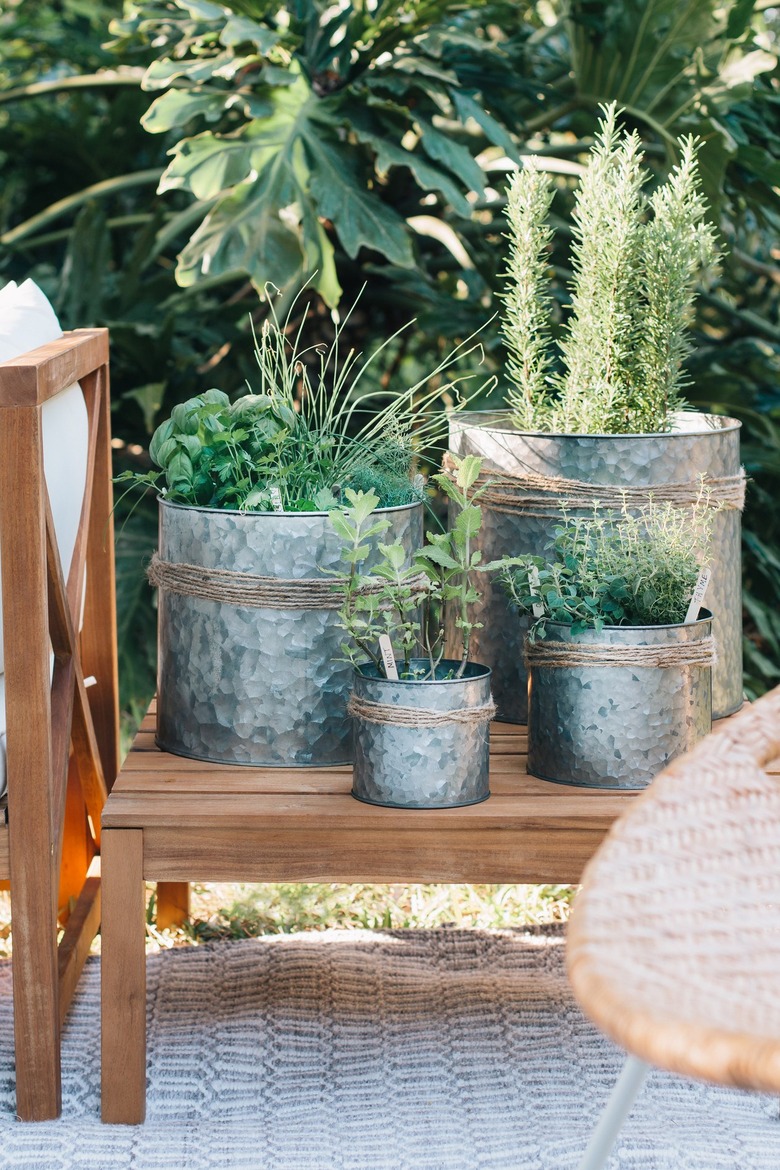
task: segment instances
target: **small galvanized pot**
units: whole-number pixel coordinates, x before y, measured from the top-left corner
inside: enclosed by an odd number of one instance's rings
[[[158,607],[158,697],[157,742],[165,751],[217,763],[278,767],[325,766],[352,762],[352,729],[346,710],[353,667],[339,661],[344,632],[339,628],[337,595],[331,608],[255,607],[184,595],[161,588]],[[341,560],[341,542],[326,513],[254,513],[181,506],[160,500],[159,555],[164,562],[280,579],[280,584],[303,579],[328,580],[323,571],[347,572]],[[408,562],[422,542],[422,504],[377,510],[392,523],[384,539],[404,545]]]
[[[712,729],[711,667],[706,665],[644,666],[539,666],[529,659],[528,773],[542,779],[583,787],[627,790],[644,788],[674,758],[688,751]],[[711,636],[712,615],[703,609],[697,621],[687,624],[652,627],[605,627],[599,632],[588,630],[573,637],[569,626],[548,622],[546,639],[568,644],[621,647],[636,651],[641,647],[684,647],[702,643]]]
[[[674,429],[664,433],[607,435],[543,434],[520,432],[511,425],[509,411],[469,412],[453,415],[449,448],[457,455],[477,454],[483,458],[483,473],[536,474],[598,485],[644,489],[696,481],[699,476],[732,477],[740,473],[740,422],[732,418],[689,412],[676,414]],[[741,518],[739,509],[725,508],[714,513],[712,534],[713,564],[707,602],[715,614],[714,633],[719,655],[713,673],[713,709],[717,718],[739,709],[743,694],[742,665]],[[527,682],[521,645],[529,623],[518,619],[498,578],[480,575],[474,580],[482,600],[472,608],[472,619],[483,624],[473,634],[474,655],[493,670],[493,692],[501,720],[523,723],[527,720]],[[533,504],[523,511],[483,504],[483,524],[474,546],[481,549],[485,563],[505,555],[532,554],[551,560],[554,531],[563,514],[554,499],[552,504]],[[453,653],[461,633],[455,626],[456,609],[449,605],[447,617],[447,651]],[[587,512],[568,509],[572,516]]]
[[[493,710],[490,692],[491,670],[478,664],[468,664],[462,679],[439,678],[428,681],[396,681],[383,678],[372,664],[356,669],[350,707],[356,706],[362,713],[353,716],[355,754],[352,795],[363,802],[395,808],[424,809],[459,807],[484,801],[489,795],[489,723]],[[430,725],[400,725],[387,720],[424,721],[427,713],[434,713]],[[455,672],[459,663],[444,661],[437,674]],[[425,670],[428,660],[412,660],[411,666]],[[469,722],[448,721],[449,712]]]

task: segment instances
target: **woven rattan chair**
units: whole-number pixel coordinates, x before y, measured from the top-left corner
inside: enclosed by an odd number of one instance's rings
[[[100,877],[96,866],[102,805],[118,769],[118,718],[107,330],[75,331],[0,364],[0,538],[4,648],[4,710],[7,747],[7,825],[0,815],[0,882],[10,881],[13,939],[13,985],[17,1114],[26,1121],[55,1118],[60,1112],[60,1027],[100,919]],[[63,394],[78,395],[87,430],[79,501],[67,553],[70,570],[63,571],[57,521],[63,482],[52,475],[49,440],[66,445],[71,441],[55,405]],[[58,917],[65,930],[58,947]]]
[[[631,1054],[580,1168],[593,1170],[604,1165],[650,1065],[719,1084],[771,1092],[780,1092],[780,782],[780,687],[740,713],[662,773],[613,828],[587,868],[568,930],[568,969],[574,992],[585,1013],[609,1036]]]

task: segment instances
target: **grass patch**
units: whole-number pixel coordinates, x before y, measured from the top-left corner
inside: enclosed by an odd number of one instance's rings
[[[224,885],[193,888],[192,920],[185,931],[194,942],[252,937],[314,929],[428,929],[447,925],[465,928],[499,928],[566,920],[575,888],[557,885],[356,885],[295,883],[272,885]]]

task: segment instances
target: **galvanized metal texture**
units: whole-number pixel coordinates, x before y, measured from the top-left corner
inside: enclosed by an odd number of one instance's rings
[[[489,796],[489,722],[474,725],[452,724],[433,728],[425,727],[410,728],[374,723],[357,716],[353,721],[355,753],[353,779],[353,795],[363,801],[390,807],[415,809],[456,807],[483,801]],[[372,664],[354,672],[354,692],[358,697],[388,705],[450,711],[483,706],[490,701],[490,670],[474,663],[468,665],[462,680],[396,681],[383,679]],[[457,662],[442,663],[443,668],[457,669]],[[427,666],[426,660],[413,660],[412,665]]]
[[[741,424],[734,419],[681,411],[674,432],[646,435],[549,435],[518,432],[511,427],[508,411],[474,412],[453,416],[449,448],[458,455],[475,454],[484,457],[483,471],[529,471],[587,482],[640,487],[694,481],[703,473],[715,477],[736,475],[740,467],[739,438]],[[742,657],[741,514],[736,510],[716,512],[713,525],[713,573],[705,604],[713,611],[718,660],[713,673],[713,701],[715,717],[724,716],[739,708],[743,700]],[[473,607],[474,618],[483,625],[474,633],[473,656],[493,669],[493,693],[501,721],[524,723],[527,719],[527,678],[522,659],[522,642],[529,624],[512,610],[499,581],[477,576],[474,583],[482,593],[482,601]],[[506,555],[530,554],[549,558],[556,519],[499,512],[487,505],[483,509],[483,526],[476,543],[487,561]],[[447,612],[447,653],[454,654],[458,645],[453,613]]]
[[[337,611],[248,608],[163,592],[159,596],[158,711],[157,742],[166,751],[212,762],[261,766],[324,766],[347,763],[352,759],[351,722],[345,711],[352,678],[352,666],[337,661],[344,634],[338,627]],[[288,579],[320,577],[326,568],[344,572],[339,542],[326,513],[246,513],[179,506],[160,500],[159,550],[164,560]],[[379,510],[392,523],[384,539],[404,545],[408,562],[423,540],[422,504],[413,505]]]
[[[626,789],[643,788],[675,757],[689,750],[711,730],[712,716],[711,668],[707,666],[649,667],[545,667],[532,664],[529,671],[528,772],[540,778],[583,787]],[[711,633],[710,614],[691,624],[655,627],[606,627],[599,632],[589,630],[572,637],[570,626],[548,623],[548,636],[560,641],[628,647],[682,645],[702,640]]]

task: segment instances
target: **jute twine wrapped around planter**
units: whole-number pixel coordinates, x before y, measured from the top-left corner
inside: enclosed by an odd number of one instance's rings
[[[524,644],[524,659],[526,666],[540,668],[612,667],[649,668],[663,669],[690,666],[711,666],[716,662],[715,640],[711,635],[698,641],[665,645],[633,646],[539,640],[532,642],[527,637]]]
[[[490,722],[496,715],[496,706],[492,701],[482,706],[449,711],[443,711],[378,703],[360,697],[353,693],[350,697],[347,708],[347,713],[372,723],[393,726],[415,728],[444,726],[449,724],[472,725]]]
[[[592,483],[531,472],[481,472],[476,482],[478,487],[485,487],[479,502],[501,512],[545,518],[565,510],[591,508],[597,504],[604,509],[641,507],[651,500],[655,503],[669,503],[676,507],[691,507],[698,503],[714,510],[744,510],[746,478],[744,468],[738,474],[730,476],[705,476],[698,480],[638,487]],[[445,472],[451,473],[455,466],[450,456],[445,454],[443,465]]]
[[[343,590],[348,578],[340,576],[316,578],[282,579],[162,560],[155,551],[147,571],[147,576],[151,584],[169,592],[185,596],[248,608],[273,608],[293,610],[339,609],[343,602]],[[356,591],[361,595],[379,594],[387,586],[385,581],[375,580]],[[413,591],[426,591],[429,579],[423,572],[409,579],[408,586]]]

